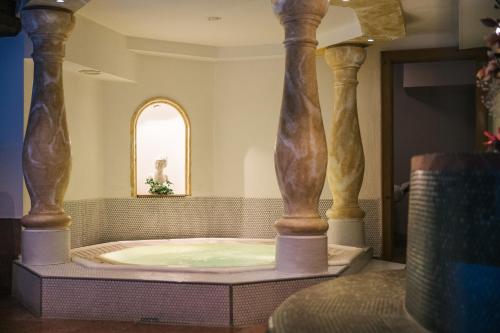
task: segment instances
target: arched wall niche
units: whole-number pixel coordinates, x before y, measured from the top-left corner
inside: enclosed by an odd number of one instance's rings
[[[170,99],[162,97],[155,97],[144,102],[133,115],[131,122],[131,193],[133,197],[153,197],[186,196],[191,195],[191,163],[190,120],[185,110],[177,103]],[[161,174],[166,175],[169,182],[168,187],[174,191],[168,194],[157,194],[148,192],[152,185],[146,184],[146,179],[151,178],[157,181],[161,180]],[[161,161],[166,159],[166,163]]]

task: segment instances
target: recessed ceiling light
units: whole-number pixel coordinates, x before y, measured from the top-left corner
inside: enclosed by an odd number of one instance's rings
[[[367,41],[369,42],[373,42],[376,41],[372,38],[368,38]]]
[[[222,17],[216,16],[210,16],[206,19],[211,22],[218,21],[222,20]]]
[[[57,3],[63,3],[66,1],[64,0],[56,0]]]
[[[81,69],[83,70],[79,70],[78,72],[86,75],[97,75],[101,74],[101,71],[92,69]]]

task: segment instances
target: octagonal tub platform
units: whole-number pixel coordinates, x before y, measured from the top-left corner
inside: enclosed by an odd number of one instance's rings
[[[229,239],[200,238],[188,239],[125,241],[107,243],[72,249],[72,262],[60,265],[40,266],[25,265],[18,261],[14,263],[13,278],[13,293],[34,314],[47,318],[135,321],[206,326],[244,326],[265,322],[277,306],[289,296],[299,290],[339,276],[358,272],[368,263],[372,256],[371,248],[362,249],[333,245],[329,245],[329,267],[327,272],[316,274],[294,274],[277,272],[274,268],[274,239]]]

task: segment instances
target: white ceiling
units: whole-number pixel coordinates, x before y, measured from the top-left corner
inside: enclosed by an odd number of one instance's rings
[[[96,22],[124,35],[159,40],[224,47],[276,44],[281,43],[283,39],[283,30],[273,12],[270,0],[92,0],[77,13]],[[360,34],[359,24],[353,10],[339,7],[331,7],[319,30],[318,37],[335,34],[352,38],[346,30],[354,30]],[[210,16],[222,17],[221,21],[207,21]]]
[[[272,11],[270,0],[92,0],[77,13],[124,35],[150,39],[223,47],[277,44],[283,41],[283,31]],[[401,0],[405,17],[408,35],[435,33],[456,34],[458,30],[458,9],[460,0]],[[352,34],[360,33],[359,23],[352,9],[331,6],[327,16],[323,21],[318,32],[318,39],[333,44],[356,36]],[[210,16],[223,17],[220,21],[208,22]]]
[[[494,0],[459,0],[459,44],[461,48],[484,47],[485,45],[484,37],[492,32],[492,28],[488,28],[479,23],[479,19],[487,17],[498,18],[499,10],[494,10]]]
[[[401,0],[402,5],[405,17],[407,32],[409,35],[431,33],[456,33],[458,29],[458,8],[459,0]]]
[[[407,31],[409,35],[416,34],[437,34],[435,33],[454,35],[458,37],[459,47],[464,49],[484,46],[484,36],[492,31],[481,24],[480,19],[487,17],[498,17],[499,11],[494,8],[495,0],[402,0],[402,5],[405,12]]]

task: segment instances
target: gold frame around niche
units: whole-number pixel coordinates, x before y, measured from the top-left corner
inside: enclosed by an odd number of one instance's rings
[[[141,104],[137,110],[134,113],[132,117],[130,131],[131,141],[131,193],[132,197],[182,197],[191,195],[191,123],[188,114],[180,104],[168,98],[162,97],[156,97],[147,100]],[[150,106],[159,103],[168,104],[176,109],[183,118],[186,128],[186,132],[185,141],[186,139],[185,181],[186,185],[185,194],[179,195],[174,194],[172,195],[138,195],[137,192],[137,146],[136,142],[137,130],[137,121],[144,110]]]

